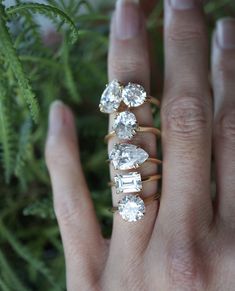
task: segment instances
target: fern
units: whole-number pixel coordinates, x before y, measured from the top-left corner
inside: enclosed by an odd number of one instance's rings
[[[31,133],[32,123],[30,119],[27,119],[23,124],[21,128],[21,130],[19,140],[18,152],[16,157],[15,174],[16,176],[20,178],[23,173],[22,174],[23,167],[24,167],[27,155],[27,152],[31,144],[30,141]]]
[[[25,11],[26,10],[28,10],[34,13],[39,13],[44,15],[51,19],[54,23],[55,17],[59,17],[61,21],[67,24],[70,28],[72,32],[71,35],[72,43],[73,43],[77,40],[78,34],[78,30],[75,24],[71,18],[63,11],[56,7],[50,5],[35,3],[24,3],[16,5],[10,7],[6,9],[6,13],[9,15],[13,15],[17,13],[21,13]]]
[[[57,290],[61,290],[60,289],[57,284],[50,271],[45,265],[42,261],[39,260],[34,257],[26,246],[22,245],[12,233],[6,228],[2,222],[1,220],[0,223],[0,230],[1,234],[8,242],[16,253],[23,259],[32,267],[37,271],[43,275],[50,283],[53,287],[57,287]]]
[[[1,289],[0,290],[5,291],[13,291],[9,289],[5,283],[1,278],[0,276],[0,287]]]
[[[33,120],[36,122],[38,121],[39,113],[39,107],[36,99],[28,80],[25,75],[21,62],[20,62],[12,41],[10,34],[7,27],[6,21],[7,17],[4,10],[4,6],[0,3],[0,39],[1,37],[0,46],[0,52],[4,55],[6,64],[7,64],[18,82],[19,90],[20,95],[24,97],[30,109]]]
[[[3,84],[1,80],[0,81],[0,137],[1,147],[2,149],[0,154],[5,172],[5,179],[7,183],[9,183],[11,175],[12,175],[14,160],[13,148],[14,140],[14,133],[8,114],[6,98],[6,92]]]
[[[1,277],[5,279],[6,282],[11,286],[11,290],[23,291],[27,291],[28,289],[24,286],[23,285],[16,274],[15,273],[11,266],[9,264],[7,259],[4,254],[0,248],[0,263],[2,272]],[[15,289],[16,288],[18,289]]]

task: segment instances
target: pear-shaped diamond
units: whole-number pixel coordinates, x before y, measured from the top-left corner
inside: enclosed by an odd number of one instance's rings
[[[145,91],[144,87],[138,84],[132,83],[130,83],[126,86],[125,86],[122,93],[123,101],[128,107],[137,107],[141,105],[146,101],[147,95],[146,91]]]
[[[132,195],[128,195],[119,201],[118,205],[118,209],[119,213],[123,219],[129,222],[135,222],[142,219],[144,217],[145,211],[145,207],[143,199],[142,199],[138,196]]]
[[[115,144],[109,155],[109,159],[116,170],[128,170],[137,168],[148,159],[149,156],[147,152],[141,148],[137,147],[136,145],[128,144]]]
[[[114,80],[108,84],[106,88],[102,94],[100,101],[99,107],[101,112],[110,114],[118,110],[119,107],[122,100],[122,87],[120,83],[116,80]]]
[[[114,121],[113,128],[118,138],[121,139],[128,140],[132,138],[136,133],[138,125],[137,122],[135,115],[132,112],[126,111],[119,113],[116,117]]]

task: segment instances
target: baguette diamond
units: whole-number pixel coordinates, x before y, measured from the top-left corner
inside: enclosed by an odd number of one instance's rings
[[[114,178],[115,185],[117,194],[123,193],[125,194],[129,193],[133,193],[140,192],[142,189],[142,184],[141,177],[140,173],[136,172],[130,172],[132,173],[124,174],[117,174]]]
[[[136,145],[128,144],[122,143],[124,144],[115,144],[109,155],[109,159],[112,164],[116,170],[128,170],[137,168],[149,158],[149,156],[147,152],[141,148],[137,147]]]
[[[144,217],[145,212],[145,208],[144,201],[138,196],[132,195],[128,195],[119,201],[118,205],[118,209],[119,213],[123,219],[129,222],[134,222],[140,220]]]

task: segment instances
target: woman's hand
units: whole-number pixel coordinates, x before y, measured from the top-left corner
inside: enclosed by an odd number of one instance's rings
[[[165,84],[161,109],[163,160],[163,178],[161,203],[153,202],[146,207],[146,214],[143,220],[133,223],[124,222],[118,213],[114,214],[113,232],[110,242],[105,241],[102,237],[86,182],[81,167],[73,115],[68,107],[59,102],[53,103],[50,114],[48,139],[46,146],[46,160],[50,173],[53,187],[55,212],[58,220],[65,250],[68,291],[88,290],[127,291],[147,290],[199,290],[235,290],[235,118],[235,20],[227,19],[219,21],[214,34],[212,48],[212,61],[213,107],[209,77],[209,51],[207,30],[201,0],[165,0]],[[142,84],[148,91],[150,86],[150,72],[145,23],[141,10],[134,0],[122,0],[117,3],[116,10],[112,20],[108,66],[110,80],[117,79],[125,84],[130,81]],[[144,148],[152,157],[156,155],[156,140],[152,133],[139,133],[133,142]],[[134,111],[140,124],[144,126],[153,126],[153,121],[149,104],[145,104]],[[211,163],[212,149],[215,162],[215,173],[217,186],[215,202],[211,198]],[[157,182],[148,182],[142,191],[144,198],[157,192]],[[156,167],[147,162],[141,169],[143,176],[156,174]],[[113,192],[113,202],[115,206],[120,196]],[[109,142],[109,151],[115,141]],[[110,127],[114,119],[110,116]],[[115,171],[111,169],[111,179]]]

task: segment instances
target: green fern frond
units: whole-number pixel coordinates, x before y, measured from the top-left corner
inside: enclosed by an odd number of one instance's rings
[[[8,66],[13,73],[15,77],[18,82],[19,91],[20,95],[24,97],[30,109],[31,114],[34,121],[37,122],[39,115],[39,107],[36,98],[34,94],[27,78],[25,74],[21,63],[18,58],[17,53],[13,45],[12,39],[7,27],[6,20],[7,17],[5,13],[4,6],[0,3],[0,40],[1,38],[0,45],[0,50],[1,54],[5,56],[5,61]]]
[[[17,156],[16,157],[15,171],[15,175],[20,178],[23,174],[23,169],[27,158],[27,154],[28,150],[31,145],[30,141],[32,125],[31,119],[27,119],[23,124],[20,131],[19,143]]]
[[[13,151],[14,137],[14,132],[12,128],[12,125],[10,121],[7,107],[6,96],[6,92],[1,80],[0,81],[0,138],[1,150],[0,155],[3,165],[5,173],[5,179],[8,184],[13,171],[14,157]]]
[[[50,19],[54,22],[55,21],[55,17],[57,17],[63,22],[68,25],[71,30],[72,42],[73,43],[77,40],[78,36],[78,30],[75,24],[71,18],[63,11],[56,7],[50,5],[35,3],[21,3],[23,4],[18,4],[10,7],[6,9],[7,16],[8,15],[12,15],[23,12],[26,10],[28,10],[34,13],[39,13],[44,15]]]
[[[1,273],[2,271],[1,277],[11,286],[11,290],[14,290],[16,287],[17,285],[17,291],[26,291],[28,290],[22,283],[19,279],[17,275],[12,268],[9,263],[3,252],[2,252],[0,248],[0,259]]]
[[[35,258],[27,247],[19,242],[15,236],[8,230],[2,222],[0,219],[0,231],[1,235],[4,239],[8,241],[14,251],[32,267],[37,271],[43,275],[50,283],[53,287],[57,287],[57,290],[61,290],[57,283],[55,279],[52,275],[51,272],[46,266],[43,262]]]
[[[0,276],[0,290],[5,291],[11,291],[7,286],[3,280],[2,280]]]

